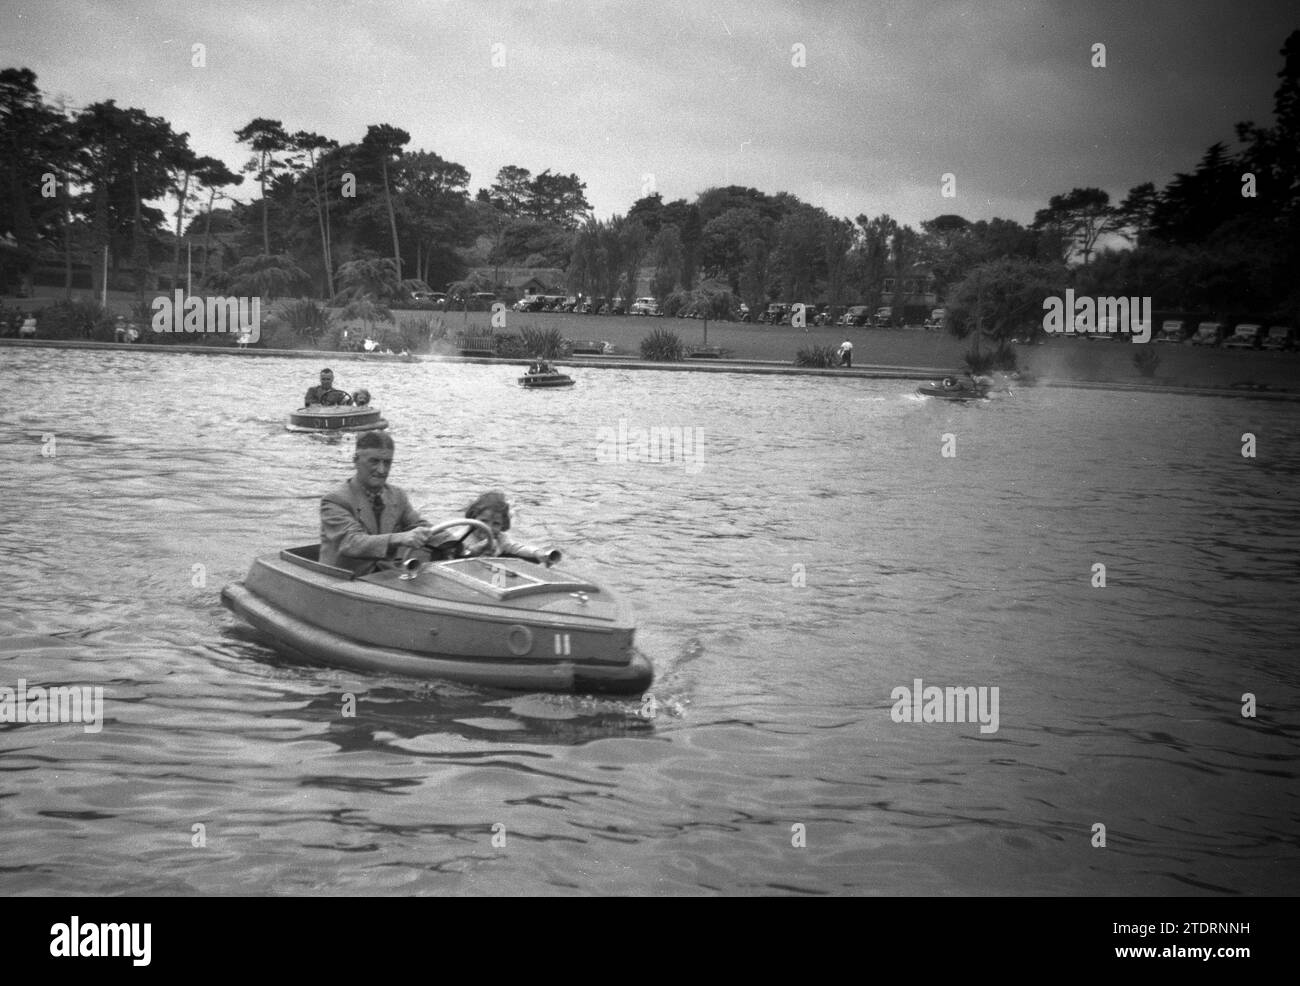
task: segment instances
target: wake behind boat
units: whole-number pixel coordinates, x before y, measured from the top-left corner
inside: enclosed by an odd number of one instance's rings
[[[519,558],[475,557],[428,563],[409,562],[406,570],[389,569],[358,577],[348,570],[320,563],[317,543],[261,556],[254,561],[245,579],[223,588],[222,601],[229,609],[272,638],[275,649],[292,658],[312,663],[525,690],[641,693],[650,685],[654,673],[647,659],[633,648],[635,626],[624,604],[599,584],[556,568],[545,568]],[[437,527],[478,524],[460,518]]]

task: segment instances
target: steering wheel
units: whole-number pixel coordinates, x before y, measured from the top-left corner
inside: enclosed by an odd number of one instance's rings
[[[453,528],[465,526],[480,529],[481,533],[485,534],[487,539],[485,544],[469,551],[464,557],[477,557],[488,553],[495,554],[497,550],[497,540],[490,526],[479,520],[467,518],[457,518],[439,523],[430,528],[430,533],[436,533]],[[450,543],[463,543],[464,536],[457,542]]]
[[[345,406],[353,404],[353,396],[347,392],[337,389],[332,388],[321,395],[321,402],[322,406],[328,406],[341,405]],[[340,400],[327,400],[334,394],[342,395]]]

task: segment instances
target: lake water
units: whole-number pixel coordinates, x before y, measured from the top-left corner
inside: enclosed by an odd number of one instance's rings
[[[974,406],[918,399],[910,382],[581,369],[571,391],[522,391],[515,367],[338,361],[337,384],[371,389],[398,445],[392,480],[433,518],[456,516],[477,491],[499,486],[517,503],[516,531],[557,541],[569,566],[617,590],[636,611],[639,647],[655,664],[654,701],[512,693],[284,664],[218,602],[256,554],[316,539],[318,496],[350,475],[351,441],[286,433],[282,424],[320,368],[303,360],[0,348],[8,400],[0,422],[3,561],[0,589],[0,684],[103,686],[104,724],[0,723],[0,892],[7,894],[1289,894],[1297,891],[1300,583],[1300,404],[1040,388]],[[927,686],[998,689],[997,722],[895,722],[892,693]],[[613,462],[600,442],[624,428],[683,427],[695,438],[689,461]],[[1255,457],[1242,456],[1243,433],[1255,435]]]

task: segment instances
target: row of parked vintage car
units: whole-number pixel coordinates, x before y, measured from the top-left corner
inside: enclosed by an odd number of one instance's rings
[[[1289,351],[1300,348],[1300,340],[1292,327],[1284,325],[1265,326],[1262,322],[1199,321],[1193,328],[1191,319],[1165,319],[1160,324],[1160,329],[1154,333],[1151,341],[1157,343],[1218,347],[1225,349],[1247,349]],[[1106,341],[1122,337],[1112,327],[1102,326],[1100,330],[1085,334],[1084,338],[1095,341]]]

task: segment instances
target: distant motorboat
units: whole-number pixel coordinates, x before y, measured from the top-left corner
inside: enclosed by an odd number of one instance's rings
[[[573,378],[557,371],[544,361],[539,361],[530,365],[524,376],[519,378],[520,384],[527,388],[559,387],[572,386],[574,382]]]
[[[984,399],[988,397],[990,386],[985,378],[968,378],[964,379],[948,375],[940,381],[919,385],[916,392],[921,395],[954,401],[967,401]]]

